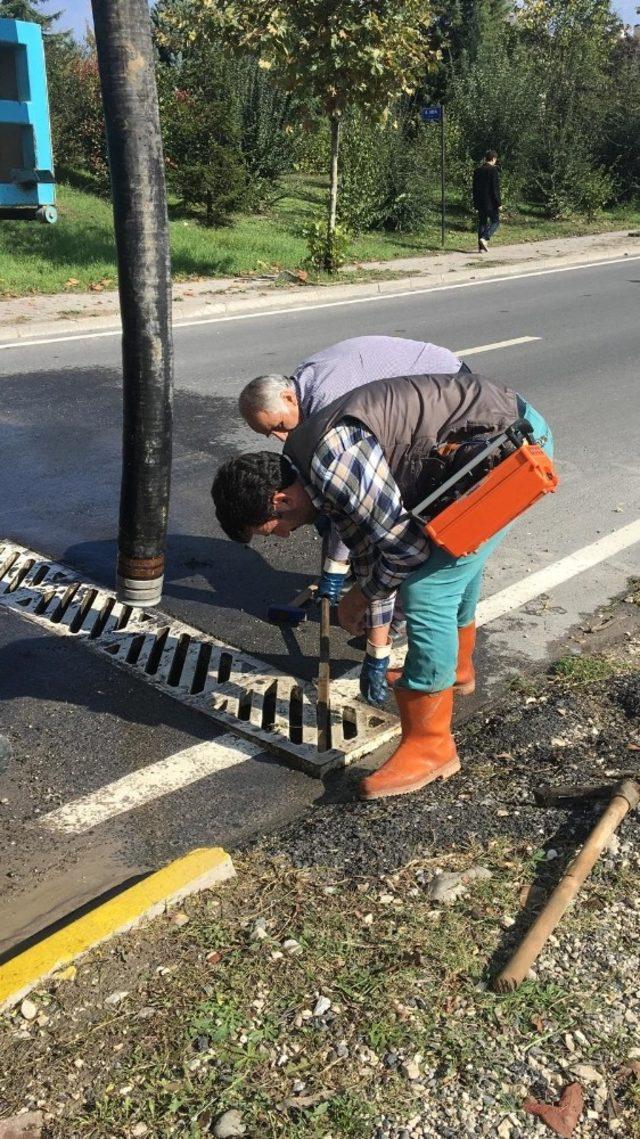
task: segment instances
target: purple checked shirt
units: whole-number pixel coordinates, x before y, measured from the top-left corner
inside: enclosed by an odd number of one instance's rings
[[[319,351],[300,364],[292,376],[303,420],[349,391],[376,380],[401,376],[458,373],[462,363],[451,351],[435,344],[390,336],[362,336],[345,340]],[[347,563],[350,552],[333,527],[326,554],[331,559]]]

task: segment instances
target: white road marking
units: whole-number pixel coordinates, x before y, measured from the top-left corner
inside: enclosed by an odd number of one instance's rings
[[[622,528],[571,554],[557,562],[494,594],[480,603],[477,612],[477,625],[485,625],[520,607],[543,594],[617,554],[640,541],[640,518]]]
[[[640,254],[620,258],[590,262],[580,264],[492,277],[392,293],[385,293],[367,297],[361,297],[267,310],[208,317],[173,324],[173,330],[243,320],[264,318],[323,309],[386,301],[427,294],[508,282],[529,278],[629,263],[640,260]],[[121,335],[121,327],[110,330],[31,340],[21,340],[0,344],[2,350],[101,338]]]
[[[264,752],[264,748],[231,734],[223,734],[214,739],[188,748],[106,785],[91,794],[75,799],[44,816],[40,820],[48,829],[68,833],[83,833],[113,817],[144,805],[155,799],[181,789],[213,774],[233,767]]]
[[[88,795],[71,802],[42,817],[40,821],[50,829],[67,833],[82,833],[115,816],[127,812],[217,772],[237,765],[259,754],[264,748],[228,733],[206,743],[199,744],[124,777]],[[497,592],[479,604],[477,612],[477,625],[483,626],[500,618],[640,541],[640,519],[633,522],[516,583]],[[342,676],[335,684],[342,694],[353,689],[353,696],[358,692],[359,665]]]
[[[500,349],[522,345],[533,342],[540,341],[542,338],[538,336],[523,336],[516,338],[487,344],[469,348],[454,349],[454,354],[459,357],[464,357]]]

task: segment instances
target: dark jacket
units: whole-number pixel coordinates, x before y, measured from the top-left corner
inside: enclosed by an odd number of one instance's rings
[[[501,205],[500,178],[497,167],[484,162],[482,165],[475,169],[473,176],[473,200],[474,206],[479,213],[494,214]]]
[[[435,446],[448,442],[458,442],[480,435],[498,433],[518,419],[518,398],[515,392],[478,375],[460,373],[456,375],[428,375],[379,380],[363,386],[339,398],[303,422],[288,435],[283,454],[290,459],[304,482],[308,482],[313,456],[322,438],[338,422],[345,419],[360,421],[378,439],[407,509],[416,505],[425,494],[424,482],[430,454]]]

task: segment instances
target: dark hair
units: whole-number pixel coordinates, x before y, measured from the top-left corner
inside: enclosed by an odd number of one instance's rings
[[[271,500],[274,493],[287,487],[295,481],[296,474],[290,463],[276,452],[262,451],[237,456],[226,462],[218,471],[213,482],[211,492],[215,506],[217,519],[225,532],[232,540],[247,544],[251,539],[251,530],[275,516]]]
[[[484,158],[484,162],[488,162],[498,158],[498,153],[494,150],[490,149],[486,151]]]

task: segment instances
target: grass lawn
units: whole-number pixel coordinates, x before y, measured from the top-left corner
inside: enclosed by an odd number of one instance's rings
[[[0,296],[69,291],[116,287],[115,251],[110,203],[68,186],[59,186],[59,220],[55,226],[9,221],[0,222]],[[292,176],[286,183],[285,193],[266,214],[236,217],[232,226],[207,230],[194,215],[184,215],[177,206],[172,208],[171,237],[175,280],[253,274],[274,267],[294,269],[302,264],[308,250],[300,231],[304,223],[321,212],[326,195],[323,178]],[[558,223],[541,218],[532,207],[511,215],[496,237],[494,245],[597,232],[640,226],[640,211],[629,209],[604,213],[590,223],[579,219]],[[432,223],[419,233],[366,233],[353,241],[352,261],[386,260],[440,250],[439,214],[435,205]],[[462,207],[451,204],[446,248],[474,250],[473,219]]]

